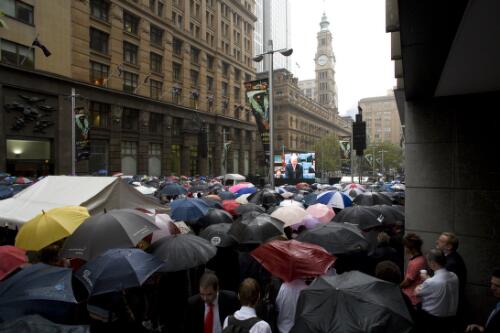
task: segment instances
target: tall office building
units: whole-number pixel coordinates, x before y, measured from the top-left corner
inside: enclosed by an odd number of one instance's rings
[[[291,0],[256,0],[256,13],[257,21],[255,22],[254,45],[255,54],[259,54],[264,52],[269,49],[269,40],[273,41],[272,49],[291,48]],[[274,58],[273,69],[286,69],[290,71],[292,62],[291,57],[285,57],[278,56]],[[260,63],[256,63],[256,68],[257,72],[268,71],[270,66],[268,57],[265,57],[264,61]]]

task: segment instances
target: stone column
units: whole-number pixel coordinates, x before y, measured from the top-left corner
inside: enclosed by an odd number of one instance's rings
[[[222,173],[222,164],[223,154],[222,147],[223,143],[222,130],[222,126],[220,125],[216,125],[215,128],[215,146],[213,159],[214,167],[214,174],[217,175],[221,175]]]
[[[164,115],[163,119],[162,134],[162,140],[163,138],[162,147],[162,159],[161,157],[162,165],[162,175],[169,176],[172,172],[170,164],[171,145],[172,139],[171,141],[172,125],[172,117]]]
[[[137,170],[138,174],[144,174],[149,175],[149,141],[147,137],[149,131],[149,127],[150,113],[141,109],[139,112],[139,128],[138,151],[138,165]]]
[[[257,157],[256,152],[256,148],[255,148],[258,143],[256,141],[256,132],[251,130],[249,140],[250,147],[250,151],[249,156],[250,154],[249,171],[250,175],[254,175],[256,174],[257,160],[256,162]]]
[[[116,105],[111,105],[111,126],[109,148],[109,173],[111,174],[115,172],[121,172],[121,145],[122,119],[123,107]]]

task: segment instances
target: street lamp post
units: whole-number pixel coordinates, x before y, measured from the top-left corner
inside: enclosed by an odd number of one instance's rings
[[[285,48],[277,50],[273,50],[273,44],[272,40],[269,40],[268,45],[269,49],[265,52],[254,57],[253,59],[255,62],[259,62],[263,60],[266,54],[270,55],[269,78],[268,77],[269,83],[269,181],[271,188],[274,188],[274,134],[273,99],[273,56],[276,51],[287,57],[293,53],[293,48]]]

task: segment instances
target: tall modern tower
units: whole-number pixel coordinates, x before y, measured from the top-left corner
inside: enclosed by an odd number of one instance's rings
[[[324,12],[320,24],[321,29],[317,34],[317,50],[315,58],[316,88],[316,100],[322,105],[330,109],[333,113],[338,114],[337,88],[335,80],[335,65],[336,61],[332,45],[332,34],[329,29],[329,22]]]
[[[254,54],[260,54],[269,49],[269,40],[273,40],[273,49],[291,48],[291,0],[256,0],[256,12],[257,22],[255,23],[254,44]],[[276,56],[274,59],[273,69],[279,69],[283,68],[291,71],[292,67],[292,62],[291,57]],[[257,72],[269,71],[269,60],[266,56],[263,62],[256,63]]]

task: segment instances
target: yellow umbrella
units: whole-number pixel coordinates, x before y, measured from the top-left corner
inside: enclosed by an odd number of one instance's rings
[[[16,237],[15,246],[27,250],[38,251],[47,246],[72,234],[77,227],[86,219],[90,216],[88,212],[87,208],[79,206],[67,206],[49,210],[38,215],[22,226]]]

